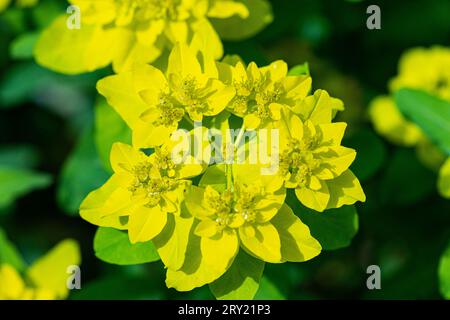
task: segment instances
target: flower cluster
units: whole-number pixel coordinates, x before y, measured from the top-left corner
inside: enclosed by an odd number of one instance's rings
[[[337,111],[343,109],[342,102],[320,89],[311,94],[311,78],[307,75],[289,75],[286,62],[278,61],[260,68],[254,63],[216,61],[191,46],[176,44],[169,56],[165,71],[149,65],[139,65],[127,71],[99,80],[98,90],[132,129],[132,146],[116,143],[112,149],[110,159],[114,174],[101,188],[89,194],[80,207],[81,217],[96,225],[127,230],[131,243],[152,241],[167,269],[166,285],[184,291],[217,281],[236,263],[238,254],[246,254],[255,259],[269,263],[298,262],[309,260],[321,253],[321,245],[311,234],[308,228],[285,202],[287,189],[294,189],[298,199],[303,205],[319,212],[366,200],[358,180],[348,168],[356,157],[355,150],[340,146],[347,124],[331,122]],[[233,122],[241,121],[241,133],[252,131],[259,135],[258,129],[276,130],[279,134],[276,148],[270,148],[272,162],[234,162],[211,165],[210,157],[199,157],[189,149],[180,148],[176,138],[179,131],[189,129],[187,147],[191,146],[191,140],[198,141],[202,155],[212,150],[210,136],[202,134],[210,128],[194,126],[201,121],[211,124],[215,120],[217,128],[230,128]],[[270,174],[262,174],[262,169],[275,164],[277,169]],[[176,153],[187,154],[179,162]],[[188,179],[201,175],[197,183]],[[249,141],[243,144],[244,149],[249,148]],[[238,149],[238,137],[233,146]]]
[[[356,155],[354,150],[341,146],[346,123],[332,123],[336,112],[343,110],[343,103],[322,90],[311,93],[312,80],[309,74],[289,74],[287,63],[280,60],[262,67],[252,62],[247,65],[238,57],[223,57],[223,48],[219,36],[235,40],[255,33],[271,21],[270,6],[266,0],[69,0],[79,11],[81,21],[80,28],[67,28],[67,17],[62,16],[43,32],[37,42],[34,53],[38,63],[56,71],[72,74],[95,70],[112,64],[115,74],[102,79],[97,84],[97,89],[133,132],[131,145],[116,142],[112,147],[110,159],[113,174],[103,186],[89,194],[80,206],[80,216],[94,225],[127,231],[130,244],[151,242],[167,270],[166,285],[183,292],[207,284],[217,285],[234,270],[249,270],[248,264],[262,268],[264,263],[303,262],[319,255],[323,247],[286,202],[290,190],[302,205],[319,212],[366,200],[358,180],[349,169]],[[254,288],[241,290],[237,298],[254,298]],[[226,138],[215,139],[217,131]],[[255,142],[271,148],[254,147]],[[217,156],[227,153],[226,161]],[[229,133],[239,129],[237,135]]]
[[[450,198],[450,179],[449,175],[450,159],[445,160],[445,155],[428,139],[419,126],[405,118],[399,110],[392,96],[378,96],[371,102],[369,113],[376,131],[394,144],[416,148],[419,159],[428,167],[434,170],[440,170],[438,186],[442,195]],[[401,58],[399,64],[399,74],[389,82],[390,93],[394,93],[403,88],[411,88],[421,90],[446,101],[450,101],[450,48],[436,46],[431,48],[416,48],[408,50]]]

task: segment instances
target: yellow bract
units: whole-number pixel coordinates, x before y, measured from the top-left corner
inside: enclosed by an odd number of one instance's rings
[[[245,68],[242,62],[237,62],[235,66],[224,63],[218,63],[220,78],[224,83],[234,86],[236,94],[229,106],[229,110],[240,117],[243,117],[245,128],[254,129],[261,127],[265,127],[280,119],[281,110],[285,107],[295,108],[296,104],[303,100],[308,93],[311,87],[311,78],[308,76],[287,76],[288,67],[286,63],[280,60],[272,63],[268,66],[260,68],[253,62]]]
[[[68,294],[67,281],[70,274],[67,272],[67,268],[72,265],[79,265],[81,261],[78,244],[72,240],[64,240],[44,256],[39,259],[28,268],[23,276],[9,264],[0,264],[0,300],[10,299],[17,300],[30,300],[32,299],[41,300],[65,299]]]
[[[389,86],[390,91],[393,93],[402,88],[410,88],[423,90],[429,93],[450,101],[450,49],[436,46],[428,49],[424,48],[415,48],[408,51],[401,57],[399,65],[399,74],[390,81]],[[444,157],[437,147],[431,143],[418,126],[404,118],[404,117],[398,109],[392,97],[388,96],[382,96],[374,98],[369,107],[369,114],[377,132],[393,143],[405,146],[416,146],[419,159],[427,166],[435,170],[442,164]]]
[[[246,67],[237,59],[226,59],[221,62],[214,61],[203,43],[198,39],[190,46],[178,42],[171,52],[164,71],[149,65],[137,65],[129,71],[102,79],[97,86],[99,91],[126,122],[133,132],[133,146],[114,144],[111,154],[111,162],[114,174],[104,186],[88,195],[80,209],[81,216],[93,224],[127,230],[131,243],[152,240],[167,269],[166,285],[181,291],[189,290],[215,281],[229,269],[240,249],[265,262],[307,261],[320,253],[322,247],[311,235],[308,229],[285,203],[286,188],[294,188],[298,199],[306,206],[320,212],[365,200],[365,195],[357,179],[348,168],[355,158],[356,151],[340,146],[346,127],[346,123],[331,123],[336,112],[345,109],[341,100],[330,97],[325,90],[318,90],[310,96],[311,80],[310,76],[288,76],[286,62],[278,61],[260,69],[253,62]],[[279,139],[279,149],[272,145],[269,154],[280,162],[270,164],[279,169],[267,175],[261,173],[266,168],[268,162],[220,165],[209,168],[196,187],[187,178],[203,173],[204,165],[200,164],[174,163],[171,152],[175,145],[175,130],[193,127],[195,121],[204,120],[227,137],[229,111],[243,120],[243,129],[275,129],[275,134],[269,139]],[[203,144],[205,127],[191,130],[192,139],[200,132]],[[243,151],[249,144],[240,145],[236,140],[232,151]],[[148,157],[142,153],[141,148],[154,148],[154,153]],[[217,150],[225,151],[223,145]]]
[[[279,180],[274,176],[261,177],[258,170],[253,170],[260,166],[243,165],[232,165],[233,181],[224,191],[219,191],[208,185],[204,188],[191,186],[186,196],[185,203],[190,213],[196,218],[196,222],[192,230],[186,254],[189,258],[179,270],[168,268],[166,284],[181,291],[185,291],[212,282],[226,272],[240,249],[261,260],[274,263],[289,261],[299,262],[308,260],[319,254],[321,250],[321,246],[310,234],[309,230],[284,202],[285,196],[285,190]]]
[[[390,91],[396,91],[402,88],[412,88],[421,89],[446,100],[450,100],[450,48],[436,46],[428,49],[424,48],[415,48],[408,51],[402,56],[399,65],[399,74],[389,82]]]
[[[365,201],[365,195],[357,179],[348,168],[357,156],[355,150],[340,146],[346,127],[346,123],[327,123],[315,124],[309,119],[303,123],[297,115],[287,111],[283,115],[284,131],[280,140],[279,174],[284,181],[285,188],[295,188],[295,193],[298,199],[306,206],[320,212],[330,208],[335,208],[358,201]]]
[[[200,174],[203,169],[202,164],[197,164],[193,158],[190,164],[175,164],[172,159],[171,148],[166,145],[159,147],[149,156],[131,146],[120,143],[115,143],[112,148],[110,159],[114,174],[101,188],[90,193],[80,206],[80,215],[86,220],[99,226],[112,227],[120,229],[127,229],[131,243],[144,242],[153,239],[161,233],[168,221],[168,215],[180,216],[180,205],[184,196],[184,191],[191,181],[186,179]]]
[[[240,58],[228,57],[222,60],[223,46],[216,30],[227,39],[239,39],[256,33],[272,20],[270,2],[262,0],[68,0],[71,6],[67,14],[59,16],[40,36],[34,48],[34,55],[38,63],[54,71],[70,74],[89,72],[111,65],[116,74],[102,79],[97,84],[97,90],[132,130],[132,145],[117,142],[112,145],[110,159],[113,174],[101,187],[88,194],[80,206],[80,216],[92,224],[126,231],[131,244],[152,242],[167,270],[166,285],[182,292],[214,282],[228,271],[239,252],[258,264],[308,261],[321,253],[322,247],[306,226],[286,203],[286,189],[293,189],[302,204],[319,212],[366,200],[358,180],[349,169],[356,156],[355,150],[340,146],[347,124],[331,122],[337,112],[344,109],[343,102],[320,89],[311,94],[312,80],[309,75],[289,75],[287,65],[282,59],[260,68],[253,61],[246,65]],[[68,259],[76,264],[79,259],[71,242],[65,242],[47,257],[39,260],[22,276],[9,264],[0,265],[0,298],[60,298],[67,296],[67,289],[61,285],[60,271]],[[241,151],[251,151],[244,131],[262,129],[253,135],[260,144],[270,143],[265,160],[261,144],[256,154],[241,157],[259,161],[248,163],[236,163]],[[219,161],[221,152],[234,162],[208,167],[212,159]],[[438,81],[434,84],[440,95],[447,95]],[[216,140],[234,140],[228,145],[215,145]],[[33,3],[38,0],[17,0],[18,4]],[[10,0],[0,0],[0,9],[8,4]],[[231,133],[228,129],[241,126],[241,131]],[[199,182],[193,178],[204,173]],[[263,136],[270,129],[270,138]],[[449,189],[444,181],[443,192]],[[416,132],[418,140],[422,133]],[[443,170],[444,179],[448,172]]]
[[[182,44],[178,44],[173,49],[168,59],[168,66],[165,74],[157,68],[147,65],[140,65],[130,71],[105,78],[98,83],[98,90],[124,119],[133,131],[133,144],[137,147],[141,148],[158,146],[164,143],[169,139],[172,132],[177,129],[180,121],[184,118],[194,121],[201,121],[204,116],[213,116],[219,114],[226,106],[234,96],[234,90],[231,86],[227,86],[217,79],[218,74],[214,61],[206,57],[201,65],[196,56],[196,51]]]
[[[189,46],[178,43],[169,55],[166,71],[147,65],[138,65],[131,70],[100,80],[97,86],[99,91],[126,122],[133,132],[133,146],[114,144],[111,154],[111,162],[114,174],[104,186],[88,195],[80,209],[81,216],[93,224],[127,230],[131,243],[152,240],[167,269],[166,285],[181,291],[186,291],[215,281],[229,269],[240,249],[265,262],[307,261],[320,253],[322,247],[311,235],[309,230],[285,203],[286,188],[294,188],[298,199],[306,206],[320,212],[365,200],[365,195],[356,177],[348,168],[355,158],[356,151],[340,146],[347,124],[331,122],[336,113],[344,108],[342,101],[331,97],[322,89],[309,96],[311,78],[307,76],[288,76],[286,62],[277,61],[261,69],[251,62],[246,69],[242,62],[229,59],[219,62],[214,61],[200,42]],[[243,119],[243,128],[275,129],[275,135],[269,139],[279,139],[279,148],[271,147],[269,154],[278,163],[269,163],[279,170],[267,175],[261,173],[266,168],[268,162],[220,165],[209,168],[196,187],[187,178],[203,173],[203,163],[196,164],[195,159],[175,164],[171,151],[176,146],[174,130],[193,127],[195,121],[204,120],[224,135],[229,127],[229,111]],[[203,143],[205,127],[193,128],[191,139],[199,132]],[[141,148],[155,148],[151,156],[144,155]],[[232,151],[243,151],[236,140]]]
[[[40,64],[56,71],[70,74],[74,74],[91,71],[104,67],[112,63],[116,72],[127,70],[135,65],[152,62],[160,56],[166,48],[170,50],[175,43],[180,42],[184,44],[189,43],[198,35],[208,41],[209,47],[215,58],[220,58],[223,53],[221,41],[208,19],[226,19],[236,15],[245,20],[249,15],[248,9],[242,2],[230,0],[130,0],[70,0],[71,4],[79,7],[80,28],[68,28],[69,24],[78,17],[60,16],[54,23],[43,32],[35,48],[35,57]]]

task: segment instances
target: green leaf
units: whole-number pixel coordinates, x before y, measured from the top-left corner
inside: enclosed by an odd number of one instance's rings
[[[18,251],[12,243],[8,240],[6,235],[4,231],[0,227],[0,264],[8,264],[10,265],[20,272],[25,270],[26,264],[22,257]]]
[[[425,198],[435,190],[435,175],[421,164],[417,158],[413,150],[407,149],[398,149],[391,158],[387,168],[384,170],[384,174],[380,182],[380,200],[382,204],[397,205],[412,205]]]
[[[10,6],[9,8],[1,13],[2,24],[6,26],[8,31],[11,33],[17,34],[26,32],[27,28],[28,28],[27,23],[26,11],[18,7],[14,6]],[[2,36],[5,29],[2,27]]]
[[[249,255],[244,250],[240,250],[227,272],[217,280],[210,284],[210,288],[215,297],[220,300],[252,300],[258,290],[260,280],[262,276],[264,268],[264,262]]]
[[[33,57],[33,49],[36,42],[39,36],[39,32],[35,32],[31,33],[28,33],[21,35],[12,42],[10,46],[10,54],[12,58],[17,59],[28,59]]]
[[[113,276],[107,276],[88,283],[82,287],[82,290],[74,290],[71,294],[71,299],[76,300],[94,300],[98,299],[115,300],[158,300],[165,299],[163,288],[155,287],[153,279],[143,279],[139,277],[120,275]]]
[[[258,291],[254,298],[256,300],[282,300],[286,299],[280,292],[278,288],[266,277],[262,277]]]
[[[450,244],[446,249],[441,257],[438,270],[439,277],[440,291],[444,298],[446,299],[450,299]]]
[[[7,166],[0,166],[0,208],[6,207],[14,202],[18,198],[34,190],[44,188],[51,184],[52,179],[49,175],[32,171],[27,169],[23,169]]]
[[[57,199],[60,206],[65,212],[71,215],[77,215],[79,206],[88,193],[95,189],[99,188],[107,179],[109,175],[103,167],[98,156],[94,141],[93,130],[89,127],[83,132],[77,145],[64,164],[58,187],[57,195]]]
[[[246,19],[244,19],[236,15],[226,19],[210,19],[215,29],[223,40],[243,40],[252,37],[263,29],[273,21],[272,10],[270,3],[266,0],[238,0],[247,7],[250,14]]]
[[[304,223],[310,228],[311,234],[314,238],[318,240],[324,250],[335,250],[349,246],[353,238],[356,234],[358,230],[358,217],[356,209],[354,206],[345,206],[335,209],[330,209],[320,213],[305,207],[299,203],[295,196],[290,193],[287,198],[287,202]]]
[[[56,18],[62,14],[60,13],[67,9],[67,4],[63,2],[57,1],[40,1],[39,4],[31,8],[31,13],[33,20],[34,24],[39,28],[37,29],[43,29],[52,23],[52,21]]]
[[[446,154],[450,155],[450,102],[438,98],[420,90],[406,89],[401,89],[395,93],[395,97],[396,103],[400,111],[409,119],[419,126],[428,137],[432,141],[442,149]]]
[[[151,241],[141,243],[131,244],[128,237],[127,233],[113,228],[100,227],[97,230],[94,240],[94,247],[95,255],[101,260],[112,264],[125,265],[129,265],[146,263],[156,261],[160,259],[156,249]]]
[[[293,67],[289,70],[288,75],[291,76],[300,76],[305,75],[309,76],[310,74],[309,66],[308,62],[303,63],[305,64],[300,64]]]
[[[109,171],[112,172],[112,170],[109,159],[110,151],[114,142],[121,142],[131,144],[131,131],[127,125],[122,119],[114,110],[113,108],[109,106],[104,98],[100,98],[95,107],[95,139],[97,150],[104,167]]]
[[[381,168],[386,157],[386,148],[382,140],[370,129],[361,129],[348,138],[343,141],[345,145],[354,149],[357,150],[357,155],[355,161],[351,164],[351,169],[361,182],[369,179],[374,176],[377,171]]]
[[[13,145],[9,146],[0,146],[0,166],[9,166],[17,168],[31,168],[36,166],[39,161],[39,157],[36,148],[30,145]]]
[[[43,83],[48,83],[51,76],[49,71],[42,68],[33,63],[22,63],[9,68],[5,73],[5,78],[0,83],[0,107],[11,107],[19,104],[29,99],[35,94],[36,88],[41,87]]]

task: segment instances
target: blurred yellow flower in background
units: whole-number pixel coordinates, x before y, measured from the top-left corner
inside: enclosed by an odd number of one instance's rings
[[[418,89],[444,100],[450,101],[450,48],[435,46],[430,48],[414,48],[409,50],[402,55],[399,64],[399,73],[389,83],[389,89],[392,94],[403,88]],[[405,118],[398,108],[392,96],[380,96],[373,99],[369,107],[369,115],[377,132],[394,144],[410,147],[416,147],[417,154],[422,163],[434,171],[438,171],[445,159],[445,156],[438,147],[432,143],[419,126]],[[445,180],[444,167],[440,174],[440,181]],[[441,182],[438,184],[442,194],[446,194],[441,187],[445,183]]]
[[[222,43],[217,33],[211,23],[210,19],[226,21],[231,18],[247,19],[251,13],[248,7],[242,1],[226,0],[124,0],[70,0],[69,2],[79,8],[80,28],[68,28],[68,16],[62,15],[53,22],[42,34],[35,48],[35,56],[38,63],[52,70],[69,74],[75,74],[92,71],[106,66],[112,63],[115,72],[127,70],[137,63],[151,63],[164,53],[166,49],[170,50],[175,43],[180,42],[184,44],[190,43],[196,34],[201,34],[216,59],[223,55]],[[267,4],[264,16],[270,16],[270,6]],[[258,30],[265,26],[269,20],[258,25]],[[267,2],[261,0],[255,2]]]
[[[74,240],[67,239],[61,242],[45,255],[36,261],[22,274],[10,264],[6,263],[0,263],[0,300],[44,300],[63,299],[67,297],[69,293],[67,285],[67,281],[70,275],[67,271],[69,266],[80,264],[81,258],[78,245]]]

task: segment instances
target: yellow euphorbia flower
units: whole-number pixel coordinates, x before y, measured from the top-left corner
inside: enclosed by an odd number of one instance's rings
[[[211,282],[215,280],[225,273],[232,263],[240,248],[244,250],[251,255],[267,262],[278,263],[288,261],[306,261],[318,255],[321,250],[320,244],[310,235],[309,228],[300,221],[284,203],[285,195],[285,189],[275,176],[260,176],[260,166],[254,165],[232,165],[233,179],[232,184],[222,188],[217,185],[208,185],[204,188],[191,186],[186,195],[185,203],[190,213],[195,217],[196,221],[191,233],[187,254],[191,260],[186,260],[181,270],[168,269],[166,283],[168,287],[173,287],[180,291],[186,291]]]
[[[129,145],[121,143],[115,143],[112,148],[110,159],[114,174],[102,187],[90,193],[80,206],[80,216],[95,225],[114,228],[128,231],[130,243],[143,242],[153,239],[160,234],[170,219],[178,220],[181,213],[180,205],[183,199],[185,189],[191,182],[187,179],[200,174],[203,170],[202,164],[197,164],[194,158],[187,160],[192,164],[176,164],[172,159],[172,150],[170,145],[165,145],[155,149],[154,153],[149,156]]]
[[[7,264],[2,264],[4,265],[0,265],[0,283],[2,284],[0,288],[0,300],[51,300],[56,299],[55,293],[50,290],[39,288],[34,288],[26,286],[24,281],[18,272],[11,266]]]
[[[40,0],[16,0],[15,2],[17,6],[22,7],[31,7],[35,6],[38,2]],[[0,0],[0,12],[4,10],[8,7],[11,2],[11,0]]]
[[[378,96],[371,103],[369,111],[369,115],[371,116],[373,123],[377,132],[381,133],[394,143],[406,146],[413,146],[418,144],[424,137],[420,128],[410,121],[407,121],[398,109],[393,98],[386,96]]]
[[[391,80],[389,86],[392,93],[402,88],[414,88],[423,90],[439,97],[445,100],[450,100],[450,48],[436,46],[429,49],[423,48],[415,48],[408,51],[402,56],[399,65],[399,74]]]
[[[438,189],[441,195],[446,198],[450,198],[450,158],[447,158],[446,162],[444,164],[440,169],[438,183]]]
[[[282,107],[289,107],[293,108],[306,97],[311,87],[311,78],[308,76],[287,76],[288,68],[286,63],[280,60],[272,63],[268,66],[259,68],[253,61],[245,68],[242,62],[237,62],[235,66],[223,63],[218,63],[220,78],[224,83],[232,85],[235,89],[236,95],[229,105],[229,110],[238,116],[244,118],[244,126],[248,129],[255,129],[259,127],[264,127],[280,119],[280,115]]]
[[[292,113],[283,113],[284,131],[283,129],[280,136],[279,175],[284,181],[285,188],[295,188],[295,194],[303,205],[320,212],[330,208],[337,208],[343,205],[353,204],[357,201],[365,201],[365,196],[358,180],[348,168],[357,156],[355,150],[340,146],[346,127],[346,123],[329,123],[315,124],[309,119],[302,123],[299,117]]]
[[[0,264],[0,300],[45,300],[62,299],[66,298],[69,292],[67,286],[67,280],[69,276],[67,272],[67,268],[72,265],[80,265],[80,255],[78,246],[76,242],[72,240],[64,240],[43,257],[39,259],[25,271],[24,277],[12,266],[8,264]]]
[[[201,66],[194,51],[185,45],[179,44],[174,47],[169,57],[167,70],[165,74],[155,67],[147,65],[137,67],[130,71],[100,80],[97,87],[100,93],[106,97],[109,102],[128,124],[133,131],[133,144],[137,147],[142,148],[158,146],[167,141],[182,119],[188,117],[189,121],[201,121],[204,116],[214,116],[221,112],[227,105],[234,95],[234,90],[231,86],[227,86],[217,79],[217,71],[214,61],[206,57]]]
[[[236,15],[245,19],[249,14],[247,7],[241,2],[230,0],[130,0],[68,0],[72,4],[80,8],[81,29],[68,29],[67,24],[68,16],[64,15],[60,17],[48,28],[43,32],[35,48],[35,55],[38,62],[42,65],[56,71],[70,74],[74,74],[91,71],[104,67],[112,63],[116,72],[124,71],[136,64],[150,63],[160,56],[165,48],[171,49],[176,42],[190,43],[196,33],[202,33],[215,57],[220,58],[223,53],[222,44],[217,34],[207,18],[225,19]]]
[[[408,51],[401,57],[399,65],[399,74],[389,82],[389,91],[394,92],[402,88],[410,88],[422,90],[446,100],[450,101],[450,49],[437,46],[429,49],[421,48],[415,48]],[[374,98],[369,107],[369,114],[377,132],[393,143],[405,146],[417,146],[417,155],[424,164],[432,169],[439,168],[444,159],[442,154],[437,147],[433,145],[418,126],[405,118],[398,109],[392,96],[382,96]]]

